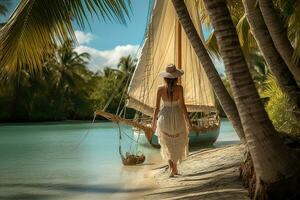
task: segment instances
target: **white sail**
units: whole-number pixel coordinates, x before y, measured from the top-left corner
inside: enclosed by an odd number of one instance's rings
[[[178,54],[181,53],[181,69],[183,69],[185,73],[181,79],[181,85],[184,87],[185,101],[188,111],[193,112],[215,110],[215,103],[214,94],[212,88],[196,54],[184,31],[181,27],[181,45],[180,52],[178,52],[178,23],[176,12],[171,1],[172,0],[157,0],[155,3],[144,44],[141,50],[141,54],[139,59],[128,90],[128,97],[127,106],[135,109],[147,115],[151,116],[153,112],[153,108],[155,103],[156,93],[157,87],[163,84],[163,79],[158,76],[161,71],[165,70],[166,65],[171,63],[178,64]],[[188,0],[186,4],[194,24],[200,36],[202,37],[200,30],[201,25],[198,16],[197,6],[195,5],[197,1]]]

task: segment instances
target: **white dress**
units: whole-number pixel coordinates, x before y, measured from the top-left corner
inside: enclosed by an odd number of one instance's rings
[[[189,150],[188,143],[189,145],[188,130],[183,112],[178,100],[170,102],[171,101],[162,101],[163,103],[160,110],[158,117],[157,124],[157,128],[156,132],[158,136],[158,140],[161,146],[161,150],[160,150],[162,158],[167,161],[171,160],[176,163],[181,162],[188,156]]]

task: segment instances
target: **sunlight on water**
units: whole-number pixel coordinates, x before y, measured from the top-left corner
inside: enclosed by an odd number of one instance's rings
[[[86,138],[82,141],[91,124],[87,123],[57,123],[9,124],[2,124],[0,127],[0,199],[83,199],[114,199],[112,194],[123,193],[125,194],[135,191],[127,186],[135,182],[136,179],[143,178],[143,171],[151,166],[151,164],[160,162],[159,150],[135,145],[129,138],[123,136],[123,152],[130,150],[134,152],[140,151],[146,154],[146,165],[136,167],[126,167],[122,166],[118,151],[118,128],[116,124],[105,122],[94,124]],[[220,136],[214,146],[219,146],[225,144],[238,142],[238,138],[234,132],[231,125],[227,120],[223,120],[220,132]],[[130,127],[123,126],[121,130],[125,130],[127,134],[132,135]]]

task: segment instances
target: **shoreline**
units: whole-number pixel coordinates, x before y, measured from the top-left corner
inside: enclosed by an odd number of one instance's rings
[[[156,166],[145,174],[154,178],[152,178],[156,186],[153,190],[149,191],[143,198],[148,200],[153,199],[207,199],[211,200],[218,199],[233,200],[231,199],[249,200],[248,191],[243,185],[242,181],[239,176],[239,168],[243,158],[243,144],[234,144],[218,147],[192,151],[188,157],[179,167],[179,171],[181,175],[171,178],[167,177],[169,172],[166,164],[161,164]]]
[[[23,125],[40,124],[50,125],[53,124],[59,124],[63,123],[67,124],[84,123],[92,123],[93,121],[93,119],[89,120],[56,120],[36,121],[0,121],[0,125]],[[100,119],[96,120],[95,119],[95,123],[100,123],[111,122],[110,120]]]

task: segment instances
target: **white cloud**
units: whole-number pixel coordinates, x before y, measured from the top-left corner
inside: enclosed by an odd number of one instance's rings
[[[85,52],[89,53],[91,57],[90,61],[89,68],[94,71],[100,70],[105,66],[109,66],[116,67],[121,57],[129,55],[136,55],[139,45],[134,45],[129,44],[125,45],[119,45],[114,48],[115,49],[101,51],[91,47],[83,45],[80,45],[74,49],[79,53],[81,53]]]
[[[76,30],[75,33],[75,35],[79,44],[80,45],[85,44],[89,44],[94,38],[94,36],[90,33],[83,32],[78,30]]]

